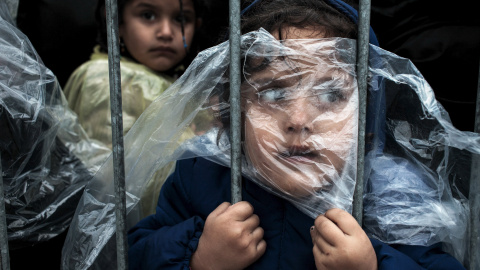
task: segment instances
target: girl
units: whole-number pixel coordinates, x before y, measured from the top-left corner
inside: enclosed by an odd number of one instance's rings
[[[157,97],[182,73],[184,68],[196,54],[195,33],[200,26],[201,22],[202,7],[201,0],[120,0],[118,3],[119,29],[121,56],[121,74],[123,131],[125,135],[144,110]],[[112,131],[110,101],[109,75],[107,48],[107,36],[105,16],[105,0],[99,0],[96,11],[96,15],[99,28],[98,44],[94,49],[91,60],[83,64],[72,74],[65,87],[64,92],[70,107],[77,113],[79,121],[90,138],[100,141],[111,148],[112,144]],[[174,164],[156,174],[148,191],[158,194],[161,186]],[[151,214],[155,208],[156,200],[142,200],[145,214]]]
[[[128,232],[130,269],[282,269],[393,269],[462,269],[461,264],[441,249],[441,242],[463,230],[467,211],[462,194],[450,189],[447,175],[453,169],[448,159],[463,163],[456,151],[478,152],[479,145],[472,142],[472,134],[463,134],[453,129],[432,97],[432,91],[409,62],[371,45],[369,92],[369,151],[366,157],[367,186],[365,216],[376,214],[380,219],[369,219],[364,229],[350,215],[356,175],[358,96],[355,73],[355,11],[341,1],[295,0],[259,0],[243,14],[243,32],[254,30],[242,36],[243,80],[241,90],[243,125],[242,193],[244,201],[230,206],[230,200],[229,80],[225,78],[228,68],[228,42],[201,52],[183,76],[144,112],[126,138],[127,187],[130,222],[135,222],[135,204],[146,180],[160,167],[172,160],[178,160],[175,171],[162,187],[155,214],[140,221]],[[88,253],[86,261],[92,261],[96,250],[101,249],[112,234],[113,206],[111,183],[113,167],[105,167],[87,189],[76,215],[77,224],[68,232],[71,236],[64,249],[64,257],[79,258]],[[204,134],[184,142],[179,141],[180,136],[200,112],[210,113]],[[464,148],[448,150],[451,145],[469,145]],[[101,241],[80,241],[100,235]],[[398,115],[399,105],[409,105]],[[102,215],[91,215],[101,209]],[[392,197],[399,203],[390,202]]]
[[[263,27],[274,37],[269,39],[263,31],[245,38],[242,88],[244,165],[243,202],[230,206],[230,170],[222,165],[229,163],[196,151],[188,156],[208,156],[217,163],[199,157],[181,160],[161,191],[156,214],[141,221],[129,233],[130,269],[163,269],[167,268],[192,269],[385,269],[391,268],[412,269],[428,268],[449,269],[463,269],[462,265],[452,257],[441,251],[438,245],[419,247],[400,245],[395,249],[373,238],[369,240],[367,234],[349,213],[355,180],[356,141],[358,100],[354,67],[352,44],[345,41],[319,41],[318,39],[335,37],[354,38],[356,25],[350,22],[353,13],[349,7],[339,1],[262,1],[244,17],[243,30],[248,31]],[[220,146],[226,141],[221,128],[215,132]],[[221,110],[216,113],[224,119],[229,119]],[[224,120],[222,129],[228,129],[228,123]],[[205,140],[199,140],[204,145],[211,145]]]
[[[200,0],[120,0],[118,3],[119,29],[121,57],[121,78],[124,134],[126,134],[136,120],[148,105],[168,87],[197,53],[195,42],[195,31],[200,27],[201,15],[202,10]],[[90,137],[111,146],[111,139],[110,92],[108,74],[107,35],[105,17],[105,0],[99,0],[96,11],[96,16],[99,27],[98,46],[96,46],[90,60],[79,67],[71,76],[64,88],[65,95],[72,109],[78,114],[80,122]]]

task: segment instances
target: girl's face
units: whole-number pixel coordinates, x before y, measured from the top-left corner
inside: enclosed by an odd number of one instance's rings
[[[323,34],[306,29],[285,28],[282,34],[284,47],[304,53],[283,57],[272,57],[267,61],[261,57],[248,60],[246,65],[259,66],[266,62],[263,68],[257,68],[250,74],[246,73],[246,79],[242,85],[242,97],[245,119],[245,149],[248,160],[258,173],[264,183],[283,193],[298,197],[303,197],[323,189],[329,190],[332,184],[338,179],[353,147],[356,151],[357,113],[358,107],[356,81],[348,72],[331,63],[326,54],[322,56],[320,52],[309,52],[287,39],[313,39],[322,38]],[[312,61],[316,58],[324,61]]]
[[[120,37],[122,38],[126,47],[133,58],[142,64],[156,71],[163,72],[175,66],[186,56],[181,29],[182,13],[181,13],[179,0],[131,0],[125,5],[123,15],[123,22],[119,28]],[[185,37],[187,46],[190,47],[193,38],[196,25],[196,16],[194,8],[193,0],[181,0],[183,4],[184,28]]]

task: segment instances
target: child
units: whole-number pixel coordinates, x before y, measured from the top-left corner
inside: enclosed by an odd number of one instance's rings
[[[453,188],[464,174],[458,164],[470,164],[462,157],[479,150],[478,136],[457,132],[445,118],[445,112],[436,103],[426,82],[408,61],[372,45],[370,51],[368,133],[367,174],[365,216],[378,214],[379,220],[369,219],[363,231],[350,215],[356,172],[358,97],[355,73],[355,28],[356,12],[341,1],[324,1],[262,0],[244,13],[243,32],[252,31],[242,36],[242,78],[241,97],[243,117],[242,202],[230,206],[230,158],[228,82],[229,54],[228,42],[201,52],[181,77],[162,95],[148,107],[125,138],[125,154],[128,224],[137,224],[129,233],[129,261],[131,269],[187,269],[218,268],[280,269],[353,268],[409,269],[462,268],[458,261],[441,250],[441,242],[463,229],[466,212],[461,195],[445,188],[451,180]],[[108,161],[87,188],[78,207],[63,252],[63,268],[74,268],[78,265],[89,265],[92,261],[106,265],[114,263],[115,248],[107,245],[114,232],[113,168]],[[135,208],[147,180],[160,168],[172,160],[178,160],[175,171],[162,188],[155,214],[138,222]],[[180,139],[188,126],[200,117],[205,120],[195,134],[203,134],[186,141]],[[393,197],[399,205],[383,204],[391,197],[373,196],[383,194]],[[410,165],[402,167],[402,159]],[[454,171],[455,179],[447,178]],[[372,32],[371,42],[376,43]]]
[[[134,123],[150,103],[171,85],[173,81],[196,54],[195,32],[200,26],[202,9],[201,0],[119,0],[118,4],[119,28],[121,59],[120,65],[121,71],[123,129],[124,135],[128,132]],[[64,92],[70,107],[76,112],[80,123],[91,138],[101,141],[111,148],[112,140],[108,57],[107,52],[107,37],[105,11],[105,0],[98,0],[96,15],[99,27],[99,41],[100,45],[96,46],[90,60],[82,65],[72,74],[65,87]],[[158,194],[161,186],[173,165],[158,172],[150,183],[151,187],[147,191]],[[156,200],[142,200],[145,215],[154,212]]]
[[[322,1],[264,0],[249,9],[243,19],[243,32],[266,28],[243,37],[243,80],[241,90],[243,129],[243,202],[230,205],[230,175],[228,149],[228,108],[225,104],[228,94],[227,83],[218,80],[209,85],[217,95],[210,96],[210,100],[220,100],[209,107],[222,119],[221,128],[208,131],[203,137],[188,142],[174,172],[163,186],[158,202],[156,214],[141,220],[129,233],[129,269],[136,269],[323,269],[463,269],[462,265],[451,256],[443,252],[439,244],[421,246],[389,245],[369,236],[349,213],[355,180],[358,100],[354,63],[354,41],[332,37],[355,38],[356,12],[339,0]],[[211,61],[215,64],[209,74],[222,74],[221,61]],[[377,132],[374,145],[378,152],[383,136]],[[378,72],[369,82],[379,90]],[[206,53],[200,58],[207,63],[210,55]],[[377,112],[373,112],[374,119],[383,119]],[[222,54],[214,49],[211,54]],[[376,43],[373,34],[370,41]]]
[[[121,74],[123,121],[124,134],[126,134],[136,120],[148,105],[165,90],[182,71],[184,66],[194,57],[197,51],[195,47],[195,31],[200,27],[201,7],[199,0],[119,0],[118,4],[119,28],[121,59]],[[111,146],[112,137],[111,132],[110,93],[108,74],[107,35],[105,17],[105,0],[99,0],[96,11],[96,16],[99,27],[99,41],[100,45],[96,46],[90,60],[82,65],[73,73],[65,86],[64,91],[71,108],[78,114],[79,120],[89,136]]]

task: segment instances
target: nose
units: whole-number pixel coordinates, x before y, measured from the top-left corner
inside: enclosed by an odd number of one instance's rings
[[[158,26],[156,34],[158,39],[164,39],[168,40],[173,38],[174,31],[173,30],[173,24],[167,19],[165,19],[160,21]]]
[[[286,118],[285,123],[285,132],[290,133],[310,133],[314,131],[314,122],[316,110],[314,110],[310,104],[304,99],[297,99],[299,100],[292,101],[289,106],[285,111]]]

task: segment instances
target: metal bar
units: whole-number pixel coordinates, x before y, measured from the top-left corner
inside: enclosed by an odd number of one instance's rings
[[[9,270],[10,268],[9,250],[8,241],[7,227],[6,220],[6,216],[4,196],[3,179],[3,175],[1,162],[0,162],[0,247],[1,257],[0,255],[1,269],[4,270]],[[1,161],[1,156],[0,157],[0,161]]]
[[[477,257],[480,253],[479,249],[480,237],[479,229],[480,225],[480,209],[478,208],[480,205],[480,157],[473,153],[470,182],[469,193],[470,217],[469,232],[468,236],[469,242],[469,269],[474,270],[480,269],[480,258]],[[480,68],[479,70],[479,76],[477,88],[476,114],[475,119],[475,124],[474,131],[478,133],[480,132]]]
[[[242,200],[241,187],[241,125],[240,102],[240,85],[241,81],[240,72],[240,38],[241,34],[240,25],[240,0],[229,0],[229,9],[230,31],[229,41],[230,47],[230,121],[231,125],[230,129],[231,153],[231,188],[232,204],[233,204]]]
[[[123,129],[122,106],[121,85],[120,62],[119,41],[118,18],[117,0],[106,0],[106,17],[107,27],[109,70],[110,96],[111,110],[112,134],[113,160],[114,175],[115,197],[116,232],[117,250],[117,269],[127,269],[128,263],[127,253],[126,226],[126,205],[125,182],[124,147],[123,138]]]
[[[370,18],[370,12],[371,4],[370,0],[360,0],[359,7],[358,35],[357,42],[357,77],[359,96],[359,111],[358,134],[357,170],[357,174],[353,205],[353,215],[359,224],[362,225],[363,219],[363,191],[365,140],[366,112],[367,88],[368,61]]]

